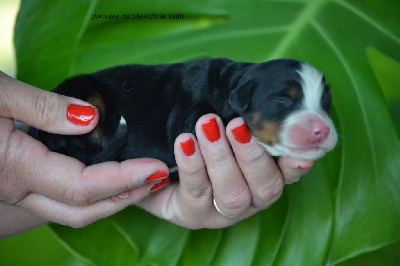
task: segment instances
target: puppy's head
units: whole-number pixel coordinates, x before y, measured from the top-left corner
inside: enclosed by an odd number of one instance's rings
[[[289,156],[311,160],[316,160],[332,149],[337,141],[337,134],[332,121],[329,116],[331,107],[331,95],[324,76],[311,65],[294,60],[286,59],[280,59],[252,66],[243,77],[236,88],[231,92],[229,103],[244,119],[252,134],[266,149],[272,156]]]

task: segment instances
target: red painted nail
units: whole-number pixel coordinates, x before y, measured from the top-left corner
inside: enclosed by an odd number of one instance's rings
[[[150,192],[154,192],[159,190],[167,186],[170,182],[171,181],[167,178],[160,181],[160,182],[156,184],[151,188]]]
[[[151,182],[151,181],[155,181],[159,180],[164,179],[167,177],[168,177],[168,173],[165,171],[159,171],[155,173],[146,178],[146,181]]]
[[[210,142],[214,142],[220,139],[221,135],[220,134],[219,128],[217,122],[215,118],[213,118],[204,123],[202,125],[203,130],[207,138]]]
[[[195,146],[194,142],[192,138],[190,138],[190,139],[184,142],[181,142],[180,144],[185,155],[188,156],[192,156],[194,154],[195,150]]]
[[[297,168],[304,170],[309,169],[314,165],[314,162],[312,162],[308,165],[302,166],[302,165]]]
[[[246,125],[245,124],[241,124],[243,125],[237,127],[233,129],[232,128],[232,132],[235,138],[239,143],[244,144],[249,143],[251,139],[251,135]]]
[[[67,109],[67,119],[73,123],[78,125],[82,125],[84,126],[88,125],[93,121],[95,117],[95,113],[96,113],[94,108],[90,106],[84,106],[72,104],[70,104]]]

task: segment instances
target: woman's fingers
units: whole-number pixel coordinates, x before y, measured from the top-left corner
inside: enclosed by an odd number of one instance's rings
[[[83,205],[121,193],[143,185],[147,182],[155,182],[168,177],[168,169],[165,163],[152,159],[134,159],[125,161],[121,163],[113,162],[108,162],[85,167],[85,165],[73,158],[49,151],[43,144],[21,132],[13,131],[9,135],[2,151],[5,155],[0,163],[2,167],[2,176],[7,177],[0,180],[0,194],[7,203],[16,204],[26,195],[30,193],[36,193],[52,200],[74,205]],[[158,173],[154,179],[154,173]],[[151,180],[145,180],[152,176]]]
[[[235,118],[227,125],[227,135],[233,149],[238,164],[251,192],[252,200],[252,204],[259,209],[264,209],[268,207],[280,197],[282,193],[284,184],[281,172],[272,157],[267,153],[263,147],[256,142],[254,138],[252,138],[242,118]]]
[[[83,205],[73,205],[53,200],[36,193],[32,193],[26,196],[21,203],[21,206],[30,210],[42,217],[50,221],[76,228],[81,228],[100,219],[110,216],[141,200],[149,194],[151,189],[154,184],[149,183],[128,191],[124,195],[123,197],[118,197],[118,202],[108,199],[98,200],[98,201]]]
[[[0,117],[12,119],[16,120],[43,130],[48,132],[67,135],[75,135],[87,133],[93,130],[98,123],[99,115],[98,110],[89,104],[81,100],[42,90],[12,78],[0,71]]]
[[[151,159],[134,159],[125,161],[120,163],[114,162],[107,162],[86,167],[76,160],[57,154],[50,153],[47,160],[51,162],[51,167],[47,166],[36,169],[31,169],[31,173],[36,174],[36,182],[32,181],[28,190],[57,201],[74,205],[83,205],[125,192],[141,186],[149,182],[154,183],[160,180],[168,177],[168,168],[164,163]],[[155,180],[152,176],[157,175]],[[70,166],[66,167],[67,163]],[[36,172],[32,171],[39,170]]]
[[[207,170],[212,186],[215,201],[221,211],[230,216],[242,214],[251,205],[251,193],[239,167],[228,140],[225,133],[225,128],[220,118],[215,115],[212,114],[203,116],[199,119],[196,125],[196,132],[201,152],[207,166]]]
[[[311,161],[297,159],[290,157],[282,157],[278,159],[278,164],[281,170],[286,184],[291,184],[296,182],[300,180],[301,177],[308,173],[311,169],[314,163],[315,162]]]
[[[200,201],[208,201],[212,193],[211,185],[203,158],[194,135],[188,133],[179,135],[175,142],[175,155],[178,166],[180,179],[180,187],[187,193],[189,198],[196,199]]]
[[[160,191],[151,194],[136,204],[162,218],[184,227],[193,229],[208,228],[220,228],[232,225],[268,207],[276,201],[281,195],[285,182],[295,181],[308,172],[312,163],[301,161],[291,158],[279,158],[279,165],[250,134],[245,126],[242,118],[233,119],[227,126],[226,131],[219,117],[213,114],[208,114],[200,118],[196,125],[196,136],[185,133],[177,137],[174,146],[175,156],[178,168],[180,181]]]

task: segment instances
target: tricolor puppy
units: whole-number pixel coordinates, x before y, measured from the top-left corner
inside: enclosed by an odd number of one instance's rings
[[[82,99],[97,107],[100,113],[100,121],[95,130],[88,134],[79,136],[65,136],[51,134],[31,128],[30,133],[54,151],[74,157],[89,165],[109,160],[120,161],[132,158],[149,157],[159,159],[167,163],[171,168],[176,166],[173,148],[176,137],[183,132],[190,132],[194,134],[195,124],[202,115],[213,112],[221,117],[225,125],[233,118],[241,116],[255,139],[273,156],[291,156],[311,160],[318,159],[333,148],[337,141],[337,134],[329,115],[331,107],[331,97],[328,86],[323,75],[309,64],[289,59],[280,59],[258,64],[234,62],[227,59],[205,59],[193,62],[159,65],[132,65],[118,66],[93,73],[74,77],[65,81],[54,90],[58,93]]]

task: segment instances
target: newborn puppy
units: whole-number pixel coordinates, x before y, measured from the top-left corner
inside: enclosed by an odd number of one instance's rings
[[[88,165],[108,161],[121,161],[132,158],[151,157],[165,162],[171,168],[176,166],[173,147],[176,137],[183,132],[194,133],[195,124],[202,115],[213,112],[221,117],[225,125],[233,118],[241,116],[244,120],[254,138],[273,156],[289,156],[310,160],[316,160],[332,149],[337,141],[337,134],[329,115],[331,107],[331,95],[323,75],[309,64],[289,59],[280,59],[257,64],[236,62],[226,59],[205,59],[192,62],[158,65],[130,65],[118,66],[92,73],[71,78],[60,84],[53,92],[78,98],[91,103],[99,110],[100,120],[97,126],[91,133],[78,136],[67,136],[51,134],[31,128],[30,134],[45,144],[50,150],[74,157]]]

